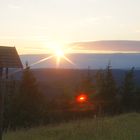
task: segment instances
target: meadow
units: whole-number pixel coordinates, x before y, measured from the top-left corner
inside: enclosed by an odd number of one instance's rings
[[[35,128],[33,128],[26,130],[25,129],[21,130],[13,131],[15,132],[10,131],[4,134],[3,139],[6,140],[140,140],[140,114],[136,113],[132,113],[128,114],[125,114],[117,116],[111,117],[95,118],[95,117],[88,119],[76,120],[68,122],[56,124],[54,125],[42,126]]]

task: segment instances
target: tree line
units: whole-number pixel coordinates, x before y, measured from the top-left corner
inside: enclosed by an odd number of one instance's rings
[[[28,65],[27,64],[26,68],[23,72],[21,81],[15,81],[13,80],[8,83],[11,87],[7,89],[5,96],[4,119],[4,130],[10,129],[14,129],[26,127],[31,127],[39,125],[62,121],[87,116],[85,117],[96,115],[115,115],[121,113],[136,111],[139,112],[140,110],[140,87],[135,84],[134,68],[132,68],[128,71],[125,74],[122,85],[120,86],[117,84],[112,72],[110,63],[105,70],[97,70],[96,74],[92,75],[88,70],[87,76],[80,81],[78,87],[75,87],[75,96],[73,97],[67,95],[69,94],[62,94],[59,100],[57,97],[50,101],[46,96],[46,95],[42,93],[33,74]],[[85,93],[88,97],[88,101],[79,105],[75,102],[75,98],[79,93]],[[85,108],[85,110],[79,110]]]

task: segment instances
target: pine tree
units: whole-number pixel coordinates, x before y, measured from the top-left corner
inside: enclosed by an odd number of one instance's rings
[[[135,89],[134,76],[134,66],[132,69],[125,74],[124,82],[124,86],[123,87],[124,93],[128,93],[129,94],[133,93]]]
[[[133,100],[133,98],[136,91],[136,89],[134,81],[134,66],[132,69],[127,72],[126,73],[124,78],[123,87],[123,101],[122,99],[124,109],[127,111],[129,111],[133,109],[133,103],[134,105]]]
[[[89,98],[90,99],[94,98],[95,94],[95,87],[93,77],[90,71],[89,66],[88,69],[87,73],[82,79],[79,85],[76,90],[76,93],[79,94],[81,93],[82,95],[82,93],[87,95]]]
[[[80,90],[88,94],[89,93],[90,95],[93,91],[93,78],[90,72],[90,68],[88,67],[87,75],[82,79],[81,86],[80,88],[82,89]]]
[[[111,66],[109,63],[106,69],[105,80],[105,88],[106,100],[108,104],[107,107],[108,105],[107,109],[108,107],[109,111],[114,112],[116,110],[117,106],[117,101],[116,97],[117,93],[117,86],[114,78],[113,75],[111,68]]]
[[[115,80],[112,73],[111,66],[110,64],[109,64],[106,69],[105,78],[105,84],[106,88],[105,89],[107,100],[111,101],[112,102],[113,100],[113,103],[116,96],[117,88]]]
[[[17,126],[20,126],[29,127],[33,125],[35,125],[41,122],[41,119],[43,111],[44,100],[44,96],[39,90],[39,86],[38,88],[37,82],[33,74],[30,69],[30,68],[27,63],[26,65],[26,69],[23,71],[22,82],[21,80],[20,90],[16,96],[15,97],[15,105],[14,103],[15,109],[15,122]]]
[[[104,97],[105,83],[105,74],[103,70],[98,70],[95,75],[95,97],[93,99],[93,103],[94,101],[95,108],[98,114],[99,113],[103,113],[104,107],[105,98]]]
[[[96,98],[95,98],[99,108],[100,108],[100,110],[110,113],[113,113],[116,108],[117,104],[116,96],[117,92],[117,88],[115,80],[113,76],[110,64],[109,64],[106,69],[105,71],[101,70],[97,72],[95,77],[96,81]]]

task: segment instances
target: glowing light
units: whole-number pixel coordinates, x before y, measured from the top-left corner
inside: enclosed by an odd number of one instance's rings
[[[84,100],[84,97],[80,97],[80,100]]]
[[[50,59],[55,56],[51,55],[51,56],[44,58],[36,62],[31,64],[30,66],[33,66],[45,61]]]
[[[72,61],[65,56],[66,53],[69,53],[68,49],[69,50],[64,44],[60,43],[58,43],[50,42],[46,44],[46,47],[49,52],[50,53],[54,56],[56,57],[56,67],[59,67],[62,60],[65,60],[71,64],[76,66]]]
[[[56,54],[57,57],[63,57],[64,56],[64,52],[61,50],[56,50],[55,54]]]
[[[86,94],[82,94],[78,96],[77,97],[77,102],[83,103],[87,101],[88,99],[87,95]]]
[[[71,64],[77,66],[76,64],[71,61],[71,60],[64,56],[63,57],[64,59]]]

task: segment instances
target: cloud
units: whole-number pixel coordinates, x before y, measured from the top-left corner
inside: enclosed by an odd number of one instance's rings
[[[9,39],[18,40],[35,40],[33,41],[38,40],[46,40],[47,38],[47,36],[41,36],[37,35],[39,36],[0,36],[0,39],[3,40],[11,40]]]
[[[21,7],[17,5],[11,4],[10,5],[9,3],[8,8],[13,9],[20,9]]]
[[[140,30],[137,30],[134,32],[139,33],[140,33]]]
[[[99,17],[88,17],[78,21],[78,25],[84,26],[88,26],[94,24],[99,24],[107,20],[109,20],[113,17],[111,16],[103,16]]]
[[[75,46],[75,50],[76,50],[80,52],[90,53],[97,52],[105,52],[114,53],[114,52],[121,53],[119,52],[126,53],[139,53],[140,51],[140,41],[134,41],[128,40],[124,41],[119,40],[113,41],[114,40],[110,41],[99,41],[83,42],[79,42],[71,44],[71,46]],[[79,47],[84,47],[82,48]]]
[[[88,23],[98,23],[98,21],[102,20],[98,17],[90,17],[83,20],[85,21],[83,22]]]

